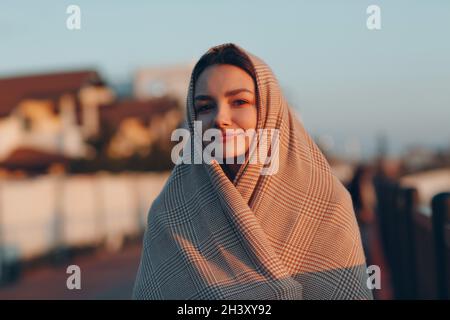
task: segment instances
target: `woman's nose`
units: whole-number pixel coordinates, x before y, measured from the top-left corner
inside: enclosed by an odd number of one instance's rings
[[[230,126],[232,122],[231,119],[231,113],[229,107],[225,105],[220,105],[217,112],[216,116],[214,120],[216,127],[221,128],[225,127]]]

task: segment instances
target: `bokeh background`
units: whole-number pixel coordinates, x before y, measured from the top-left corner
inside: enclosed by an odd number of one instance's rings
[[[149,207],[170,173],[171,132],[182,125],[188,81],[194,63],[209,47],[226,42],[236,43],[265,60],[274,71],[288,100],[328,159],[335,173],[348,188],[352,196],[369,263],[381,266],[381,289],[373,290],[377,299],[448,299],[450,295],[450,199],[450,43],[447,39],[450,28],[450,4],[446,1],[194,1],[15,1],[3,0],[0,4],[0,299],[128,299],[130,295],[139,260],[141,240]],[[69,264],[78,264],[82,271],[82,290],[68,290],[66,269]],[[381,30],[368,30],[366,23],[368,6],[374,4],[381,8]],[[78,5],[81,11],[81,30],[69,30],[66,25],[68,5]]]

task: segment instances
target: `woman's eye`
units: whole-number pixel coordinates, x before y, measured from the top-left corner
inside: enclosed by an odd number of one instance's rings
[[[198,113],[202,113],[206,112],[211,109],[212,109],[213,106],[211,105],[205,105],[197,107],[197,111]]]
[[[248,103],[248,101],[239,99],[240,100],[237,100],[233,101],[233,105],[237,106],[241,106],[244,105]]]

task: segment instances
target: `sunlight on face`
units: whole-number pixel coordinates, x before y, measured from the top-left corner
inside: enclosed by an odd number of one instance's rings
[[[208,129],[215,128],[221,130],[223,134],[220,143],[222,143],[224,158],[235,158],[246,153],[250,145],[251,137],[242,135],[247,129],[256,129],[257,123],[257,113],[255,89],[255,85],[252,77],[246,72],[237,66],[225,64],[217,64],[207,67],[200,75],[195,83],[194,105],[196,120],[202,122],[202,128],[203,132]]]

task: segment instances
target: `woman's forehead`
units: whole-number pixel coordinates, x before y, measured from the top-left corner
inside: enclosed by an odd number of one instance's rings
[[[223,64],[221,65],[213,65],[206,68],[199,76],[195,85],[195,94],[198,95],[205,94],[224,93],[231,90],[242,89],[246,89],[252,93],[255,93],[255,85],[252,77],[244,70],[234,65]]]

